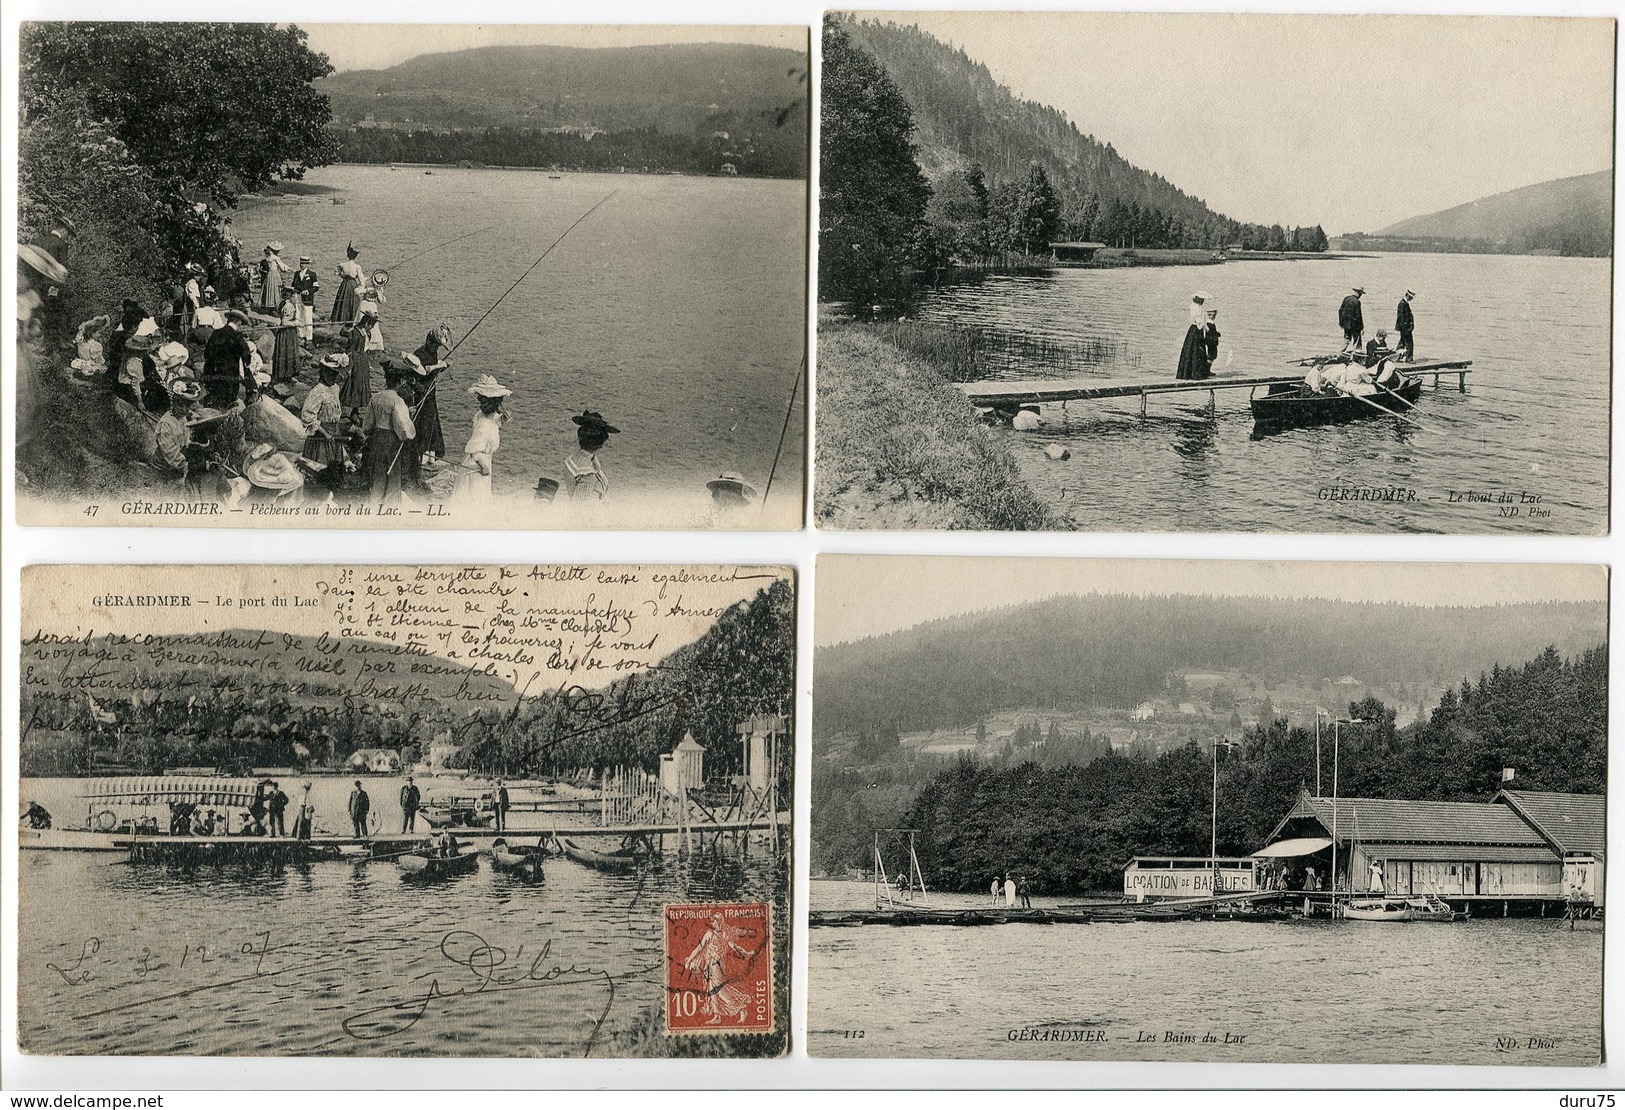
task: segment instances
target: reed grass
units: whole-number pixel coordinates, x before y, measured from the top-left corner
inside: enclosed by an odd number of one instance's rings
[[[874,334],[907,354],[923,359],[950,382],[964,382],[1006,377],[1014,371],[1034,371],[1030,376],[1059,377],[1108,365],[1137,365],[1137,360],[1130,357],[1127,343],[1100,335],[1064,342],[974,327],[901,319],[870,324]]]

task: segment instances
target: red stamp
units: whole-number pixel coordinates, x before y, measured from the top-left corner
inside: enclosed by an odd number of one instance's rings
[[[665,904],[665,1028],[667,1033],[771,1033],[774,1027],[772,979],[773,960],[770,907],[765,903],[721,903],[713,904]]]

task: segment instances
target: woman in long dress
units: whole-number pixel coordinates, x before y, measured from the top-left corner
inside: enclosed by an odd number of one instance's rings
[[[503,401],[513,391],[501,385],[489,374],[481,375],[467,390],[479,400],[480,412],[475,416],[463,459],[451,497],[456,502],[487,502],[491,500],[494,456],[500,445],[500,428],[506,417],[502,409]]]
[[[343,407],[339,397],[338,380],[345,367],[345,355],[327,355],[319,364],[320,383],[310,390],[301,408],[300,416],[307,436],[301,453],[304,457],[324,466],[317,480],[329,490],[336,491],[341,487],[344,472],[343,425]]]
[[[449,367],[451,352],[451,330],[449,324],[443,323],[427,334],[424,343],[413,353],[423,368],[424,378],[419,382],[421,398],[416,420],[418,435],[417,447],[424,462],[444,459],[447,454],[443,427],[438,407],[438,392],[433,386],[441,372]]]
[[[291,382],[298,376],[297,297],[290,291],[283,297],[278,311],[279,323],[273,327],[274,339],[271,374],[272,384]]]
[[[357,318],[360,306],[360,290],[365,281],[364,271],[357,262],[358,252],[351,242],[346,249],[346,260],[335,267],[340,281],[330,319],[338,322],[349,323]]]
[[[415,433],[408,406],[398,390],[413,372],[403,365],[384,359],[385,387],[372,397],[359,427],[366,438],[362,468],[368,479],[370,499],[376,502],[398,500],[404,489],[404,468],[399,464],[402,453],[414,437]]]
[[[364,314],[362,319],[348,329],[345,353],[348,359],[349,376],[344,381],[340,399],[346,411],[352,414],[358,414],[367,408],[372,398],[371,372],[372,356],[368,346],[368,335],[373,321]]]
[[[274,314],[280,303],[282,287],[287,268],[280,256],[282,245],[279,241],[272,241],[266,245],[263,257],[259,264],[261,286],[255,306],[263,312]]]
[[[1211,366],[1217,355],[1220,336],[1215,321],[1217,310],[1212,308],[1205,310],[1206,320],[1202,325],[1195,322],[1189,324],[1179,359],[1176,380],[1201,380],[1212,376]]]

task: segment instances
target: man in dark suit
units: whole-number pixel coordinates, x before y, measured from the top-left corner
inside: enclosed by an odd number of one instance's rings
[[[1415,357],[1413,336],[1414,328],[1414,317],[1410,304],[1415,296],[1414,292],[1408,289],[1397,305],[1395,329],[1399,336],[1396,349],[1397,353],[1396,357],[1398,361],[1413,362]]]
[[[360,780],[355,780],[354,787],[349,798],[348,809],[351,818],[355,837],[364,838],[368,835],[368,819],[370,812],[370,798],[364,789]]]
[[[1361,350],[1363,335],[1363,316],[1361,300],[1364,291],[1362,287],[1355,287],[1350,295],[1345,297],[1341,303],[1338,315],[1339,324],[1345,335],[1345,350],[1357,353]]]
[[[400,802],[403,815],[402,832],[415,831],[415,815],[420,806],[421,794],[410,775],[400,792]]]
[[[498,778],[496,782],[496,793],[494,802],[495,822],[495,827],[498,832],[506,830],[506,816],[510,803],[509,793],[502,779]]]
[[[303,255],[299,260],[300,266],[289,285],[296,296],[296,305],[299,341],[308,346],[313,340],[314,305],[321,284],[315,272],[311,267],[311,258]]]

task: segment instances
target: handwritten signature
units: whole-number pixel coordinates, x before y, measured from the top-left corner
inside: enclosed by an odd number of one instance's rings
[[[423,994],[354,1012],[341,1023],[344,1032],[355,1040],[374,1041],[396,1036],[415,1027],[437,1004],[456,999],[557,986],[602,984],[607,991],[603,1008],[594,1021],[582,1055],[589,1055],[612,1009],[616,994],[616,979],[606,970],[585,965],[552,963],[552,940],[546,940],[526,959],[524,944],[511,953],[470,930],[452,930],[444,934],[438,946],[441,957],[473,979],[461,985],[444,986],[439,977],[432,978]]]

